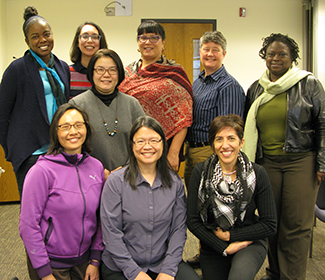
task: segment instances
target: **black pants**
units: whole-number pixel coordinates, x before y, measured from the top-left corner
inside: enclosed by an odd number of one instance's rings
[[[20,199],[22,198],[22,193],[24,180],[26,175],[29,170],[36,162],[39,156],[40,155],[31,155],[23,162],[15,173],[17,182]]]
[[[200,265],[202,270],[203,278],[205,280],[254,280],[255,276],[263,264],[266,257],[267,251],[267,244],[266,240],[260,240],[254,242],[245,248],[232,255],[225,257],[219,254],[214,251],[209,250],[205,251],[203,247],[201,247],[200,258]]]
[[[200,280],[200,278],[196,272],[189,265],[182,261],[179,265],[178,267],[178,271],[176,275],[175,280]],[[101,279],[104,280],[126,280],[128,279],[124,276],[123,272],[119,272],[110,270],[104,263],[102,263],[101,268]],[[158,274],[148,270],[146,273],[154,280],[157,278]]]

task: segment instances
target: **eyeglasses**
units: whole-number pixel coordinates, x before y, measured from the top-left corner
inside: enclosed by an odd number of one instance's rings
[[[269,58],[273,58],[277,55],[274,53],[268,53],[265,55]],[[285,58],[289,55],[285,53],[284,53],[280,53],[278,54],[279,58]]]
[[[98,68],[94,68],[95,72],[99,75],[104,75],[106,71],[111,75],[117,75],[118,73],[118,71],[116,67],[111,67],[106,69],[103,67],[96,67]]]
[[[81,130],[85,128],[85,122],[77,122],[73,124],[66,123],[59,125],[58,124],[58,128],[62,131],[66,132],[70,131],[70,130],[72,126],[77,130]]]
[[[162,36],[156,35],[148,37],[143,35],[140,35],[137,37],[139,42],[144,43],[145,43],[149,40],[152,43],[157,43],[161,37]]]
[[[151,146],[155,146],[159,144],[162,140],[163,139],[154,139],[156,138],[148,140],[140,139],[139,139],[135,141],[133,141],[134,144],[139,147],[146,146],[144,145],[149,144]]]
[[[83,34],[79,35],[80,40],[83,42],[87,42],[89,39],[90,37],[93,42],[97,42],[100,41],[101,37],[101,36],[96,34],[90,35],[86,34]]]
[[[217,48],[211,48],[213,49],[208,48],[204,48],[200,50],[205,53],[213,52],[211,53],[217,53],[221,52],[221,49]]]

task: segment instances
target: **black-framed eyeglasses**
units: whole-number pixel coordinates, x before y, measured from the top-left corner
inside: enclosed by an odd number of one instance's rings
[[[158,139],[154,138],[149,140],[139,139],[135,141],[132,142],[137,146],[141,147],[147,144],[149,144],[151,146],[155,146],[159,144],[162,140],[163,139]]]
[[[83,34],[79,35],[80,40],[83,42],[87,42],[89,39],[90,37],[93,42],[97,42],[100,41],[101,37],[100,35],[96,34],[91,35],[87,34]]]
[[[95,72],[99,75],[103,75],[106,73],[104,72],[108,72],[111,75],[117,75],[118,73],[118,71],[116,67],[112,67],[105,69],[107,68],[102,67],[98,66],[100,67],[94,68]]]
[[[85,128],[85,122],[77,122],[73,124],[66,123],[59,125],[58,124],[58,128],[62,131],[66,132],[70,131],[70,130],[72,126],[77,130],[81,130]]]
[[[161,37],[162,36],[156,35],[155,35],[148,37],[144,35],[139,35],[137,38],[139,42],[144,43],[145,43],[149,40],[152,43],[157,43]]]

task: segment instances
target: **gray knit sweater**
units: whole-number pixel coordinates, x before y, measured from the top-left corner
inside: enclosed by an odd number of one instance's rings
[[[113,99],[111,103],[108,107],[90,90],[89,90],[73,98],[68,102],[78,106],[86,110],[89,116],[90,123],[93,129],[92,142],[92,150],[91,155],[101,161],[105,168],[111,171],[120,166],[124,166],[128,160],[128,139],[130,130],[133,123],[139,116],[144,116],[145,114],[139,102],[135,98],[120,92],[118,92],[117,97]],[[111,133],[114,129],[116,116],[116,111],[117,113],[118,123],[115,136],[109,136],[104,126],[103,117],[107,123],[108,129]]]

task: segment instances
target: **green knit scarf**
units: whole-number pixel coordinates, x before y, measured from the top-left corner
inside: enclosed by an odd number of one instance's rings
[[[268,102],[272,99],[277,95],[285,92],[292,87],[298,82],[302,79],[309,75],[312,75],[312,73],[302,70],[296,67],[291,67],[286,73],[275,82],[271,82],[269,79],[269,70],[267,69],[263,74],[259,81],[259,83],[264,89],[263,93],[255,100],[251,106],[247,115],[244,132],[244,137],[245,141],[242,150],[248,157],[250,161],[254,162],[257,148],[258,136],[258,132],[256,124],[256,119],[258,110],[260,106]]]

